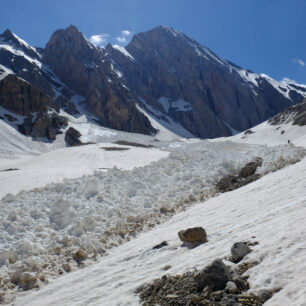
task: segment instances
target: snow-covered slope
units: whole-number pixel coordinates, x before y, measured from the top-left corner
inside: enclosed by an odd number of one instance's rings
[[[139,305],[138,297],[134,294],[134,290],[141,285],[165,274],[163,267],[171,264],[171,269],[166,273],[179,274],[195,268],[201,269],[216,258],[223,258],[229,255],[231,246],[235,242],[243,240],[259,241],[258,245],[253,248],[253,252],[245,257],[245,261],[259,261],[259,264],[248,271],[251,288],[251,292],[258,293],[264,289],[283,288],[265,304],[268,305],[283,306],[287,305],[304,306],[306,302],[306,288],[305,265],[306,247],[304,238],[306,233],[306,224],[304,218],[306,211],[306,186],[304,176],[306,169],[306,160],[266,176],[258,181],[234,191],[226,193],[205,202],[196,205],[186,211],[179,214],[163,224],[127,243],[113,250],[96,264],[65,276],[37,291],[23,294],[11,305],[100,305]],[[203,226],[208,234],[209,242],[194,249],[180,248],[180,242],[177,236],[178,231],[192,226]],[[170,245],[159,250],[152,250],[152,247],[166,239]]]
[[[91,167],[98,167],[96,159],[104,165],[111,166],[128,161],[130,166],[141,165],[164,156],[165,158],[144,167],[126,171],[111,168],[108,172],[96,171],[94,175],[75,179],[66,179],[62,184],[53,184],[27,192],[22,192],[15,196],[11,195],[5,196],[0,203],[1,207],[0,238],[1,247],[0,258],[2,265],[1,274],[5,277],[20,267],[31,265],[38,266],[49,280],[56,278],[63,263],[79,248],[85,249],[90,254],[103,255],[106,249],[134,238],[136,228],[148,228],[150,223],[162,218],[160,211],[164,207],[172,211],[200,199],[210,196],[218,179],[227,173],[235,173],[247,162],[256,157],[262,157],[264,162],[260,174],[275,170],[285,163],[298,160],[304,155],[304,151],[290,146],[282,146],[270,148],[252,145],[243,145],[230,142],[210,143],[206,141],[178,141],[174,142],[156,142],[165,153],[153,148],[133,149],[121,152],[111,151],[109,156],[95,145],[76,148],[62,149],[38,156],[28,167],[28,162],[20,163],[25,179],[33,178],[33,173],[38,173],[43,180],[42,174],[59,175],[57,164],[63,168],[68,176],[74,167],[79,167],[82,172],[82,161]],[[58,256],[53,251],[56,246],[62,247],[62,255]],[[17,262],[9,265],[8,256],[13,256]],[[17,187],[23,175],[15,179]],[[51,266],[45,267],[46,262],[53,262]],[[2,173],[17,173],[19,170]],[[8,291],[8,297],[15,292]],[[116,305],[116,299],[113,303],[104,305]],[[77,266],[70,262],[74,270]],[[109,286],[119,286],[110,282]],[[147,270],[141,273],[148,275]],[[101,143],[101,147],[107,146]]]
[[[105,143],[103,144],[95,144],[84,146],[57,149],[37,156],[23,157],[21,161],[0,161],[0,170],[10,169],[19,169],[14,171],[6,171],[0,172],[0,198],[9,193],[16,194],[22,190],[30,190],[38,187],[42,187],[50,183],[60,183],[67,178],[76,178],[85,175],[93,174],[96,171],[101,171],[115,167],[122,169],[130,169],[143,166],[167,156],[168,153],[153,148],[149,149],[121,146],[115,144]],[[107,151],[102,148],[112,147],[126,149],[122,151],[115,151],[113,150]]]
[[[258,144],[272,146],[282,144],[291,144],[298,146],[306,147],[306,100],[289,108],[267,121],[246,131],[231,137],[225,138],[218,138],[211,141],[222,141],[225,139],[240,143]]]

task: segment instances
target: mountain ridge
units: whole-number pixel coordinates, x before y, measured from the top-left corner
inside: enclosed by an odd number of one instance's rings
[[[129,44],[125,47],[108,44],[105,48],[95,47],[75,26],[71,25],[67,28],[55,31],[44,49],[33,48],[7,29],[0,37],[0,80],[8,74],[13,73],[47,94],[62,108],[75,115],[80,113],[72,98],[75,95],[83,96],[86,115],[95,117],[98,124],[118,130],[148,134],[153,134],[157,132],[150,121],[156,120],[162,125],[172,129],[186,131],[181,136],[188,134],[202,138],[212,138],[220,136],[230,136],[233,132],[247,129],[264,121],[293,104],[300,102],[306,95],[306,86],[291,83],[277,82],[265,75],[253,73],[219,57],[208,48],[201,45],[183,33],[166,26],[159,26],[149,31],[135,34]]]

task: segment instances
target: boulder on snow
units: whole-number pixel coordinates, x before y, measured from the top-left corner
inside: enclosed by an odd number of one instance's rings
[[[179,231],[178,234],[180,240],[185,243],[197,244],[201,244],[207,242],[207,235],[205,231],[202,227],[195,227],[193,228],[187,228],[189,229]]]
[[[71,127],[66,131],[65,136],[65,140],[68,146],[74,146],[81,145],[82,143],[79,138],[83,135],[78,131],[72,127]]]
[[[222,192],[229,191],[230,187],[236,185],[234,184],[240,183],[237,181],[239,181],[237,177],[232,175],[227,175],[220,179],[216,186]]]
[[[68,273],[71,272],[72,269],[69,263],[64,263],[63,262],[62,267],[64,270],[64,271]]]
[[[257,167],[261,167],[263,162],[263,159],[260,157],[256,157],[254,160],[244,165],[244,167],[240,170],[239,177],[246,178],[256,173]]]
[[[227,267],[225,265],[222,260],[218,259],[215,260],[201,271],[195,275],[194,279],[197,285],[197,290],[201,292],[204,288],[208,286],[212,291],[223,290],[225,289],[226,285],[231,279],[231,273]]]
[[[84,251],[81,249],[80,249],[74,254],[73,255],[73,259],[77,262],[79,263],[87,259],[88,258],[88,254]]]
[[[255,174],[256,170],[258,166],[256,162],[250,162],[248,163],[240,170],[239,177],[241,177],[245,178],[254,174]]]
[[[154,246],[153,249],[153,250],[162,248],[163,247],[168,246],[168,245],[167,241],[164,241],[159,244]]]
[[[246,242],[238,242],[234,244],[231,249],[231,253],[233,262],[237,263],[243,259],[245,255],[249,254],[251,251],[251,250],[248,246]]]
[[[16,271],[11,277],[11,282],[18,286],[24,290],[28,290],[32,289],[37,286],[36,285],[37,278],[32,273],[28,272],[26,272]]]

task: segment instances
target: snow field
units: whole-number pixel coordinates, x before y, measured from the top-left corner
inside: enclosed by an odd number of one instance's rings
[[[287,146],[267,147],[255,145],[243,145],[230,142],[211,143],[206,141],[188,142],[177,142],[170,145],[164,144],[164,149],[171,152],[170,156],[146,166],[126,171],[113,168],[106,172],[97,171],[93,175],[75,179],[66,179],[60,184],[52,184],[26,192],[5,196],[0,203],[0,244],[1,248],[0,259],[0,274],[4,279],[21,267],[29,267],[38,275],[43,272],[49,279],[57,277],[63,263],[70,260],[72,255],[78,248],[82,248],[91,256],[103,255],[106,250],[134,237],[138,231],[148,228],[161,217],[161,208],[176,209],[189,202],[209,197],[214,191],[214,184],[224,175],[230,173],[236,174],[243,165],[256,157],[262,157],[264,161],[258,173],[263,174],[278,169],[287,164],[300,160],[305,154],[303,149]],[[62,251],[60,256],[53,253],[56,247],[60,247]]]
[[[122,147],[115,144],[104,143],[99,145],[95,144],[90,145],[57,149],[37,156],[30,156],[15,160],[8,160],[1,165],[0,161],[0,170],[9,168],[20,169],[16,171],[8,171],[0,172],[0,199],[7,193],[15,194],[22,190],[30,190],[34,188],[42,187],[50,183],[61,183],[66,178],[75,178],[92,174],[96,171],[104,171],[115,166],[122,169],[131,169],[137,166],[143,166],[164,157],[168,156],[167,152],[156,149],[149,149],[130,147],[125,151],[106,151],[102,148],[109,147]]]
[[[259,293],[265,289],[283,288],[264,305],[271,306],[289,305],[302,306],[306,303],[305,283],[306,285],[305,264],[306,247],[305,243],[306,225],[304,218],[306,211],[306,185],[305,181],[306,163],[305,159],[298,163],[269,174],[257,181],[233,191],[222,194],[203,203],[196,204],[187,210],[176,215],[164,223],[147,232],[141,234],[135,239],[109,251],[109,256],[105,256],[96,264],[64,276],[38,291],[27,292],[20,296],[12,305],[80,305],[139,305],[138,296],[134,294],[135,289],[146,282],[150,282],[166,273],[181,274],[192,269],[201,269],[217,258],[224,258],[230,255],[230,248],[236,241],[259,241],[258,245],[252,247],[253,252],[247,255],[243,261],[259,261],[258,265],[247,271],[252,293]],[[208,235],[208,242],[194,249],[182,248],[177,235],[178,231],[192,226],[204,226]],[[164,240],[168,242],[168,247],[152,251],[152,247]],[[166,265],[172,265],[171,269],[166,272],[162,269]]]

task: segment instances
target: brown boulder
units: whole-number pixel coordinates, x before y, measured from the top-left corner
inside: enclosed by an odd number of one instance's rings
[[[204,243],[208,241],[207,238],[207,236],[205,230],[201,227],[196,227],[194,228],[189,228],[185,230],[182,230],[178,232],[178,235],[181,241],[185,243],[198,244]]]
[[[246,164],[240,171],[239,176],[245,178],[254,174],[255,174],[256,170],[258,166],[257,162],[250,162]]]
[[[73,258],[76,262],[80,262],[86,260],[88,258],[88,254],[84,251],[81,249],[80,249],[73,255]]]
[[[18,286],[24,290],[29,290],[35,287],[36,287],[36,283],[37,279],[32,273],[28,272],[26,272],[16,271],[11,277],[11,282]]]

